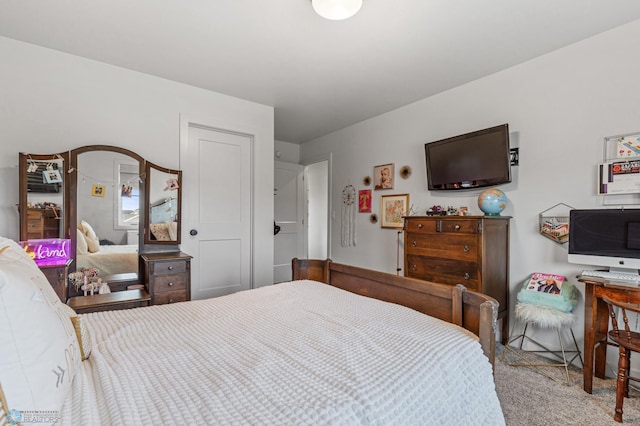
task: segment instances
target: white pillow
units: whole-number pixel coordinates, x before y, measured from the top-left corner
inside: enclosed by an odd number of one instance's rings
[[[81,362],[79,345],[73,326],[60,300],[42,272],[16,242],[9,239],[0,237],[0,319],[0,378],[9,408],[24,411],[60,410]]]
[[[98,252],[100,249],[99,242],[99,238],[90,224],[83,220],[82,219],[80,226],[82,230],[83,230],[85,234],[88,247],[88,251],[92,253]]]
[[[78,229],[77,232],[76,246],[77,254],[84,254],[82,255],[88,254],[88,243],[86,239],[85,234],[81,231],[83,230]]]

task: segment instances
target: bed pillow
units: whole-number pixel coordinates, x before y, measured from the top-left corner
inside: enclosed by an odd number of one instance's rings
[[[79,344],[80,354],[83,361],[88,359],[91,353],[92,347],[89,332],[83,317],[78,315],[73,308],[65,304],[62,304],[67,315],[73,326]]]
[[[81,362],[79,346],[72,324],[60,300],[42,272],[16,242],[0,237],[0,319],[0,378],[9,408],[22,411],[60,410]]]
[[[154,237],[159,241],[171,241],[170,237],[168,227],[166,223],[162,223],[160,224],[150,224],[150,229]]]
[[[81,254],[84,255],[88,254],[88,244],[85,235],[82,231],[83,230],[78,229],[77,231],[76,246],[77,254]]]
[[[90,224],[83,220],[80,225],[80,229],[82,229],[85,235],[88,247],[88,252],[93,253],[98,252],[100,249],[99,238]]]

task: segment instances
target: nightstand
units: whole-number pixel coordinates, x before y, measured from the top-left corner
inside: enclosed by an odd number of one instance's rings
[[[151,297],[151,305],[165,304],[186,301],[190,300],[190,260],[193,257],[181,252],[168,252],[166,253],[149,253],[141,255],[144,265],[145,282]]]
[[[62,302],[66,303],[68,295],[67,284],[68,269],[73,259],[69,259],[65,264],[59,265],[43,265],[39,267],[47,279]]]

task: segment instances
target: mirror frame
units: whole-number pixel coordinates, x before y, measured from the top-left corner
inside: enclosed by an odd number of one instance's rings
[[[69,160],[68,185],[66,185],[68,205],[69,219],[66,231],[67,238],[71,239],[71,247],[70,249],[73,254],[74,261],[70,267],[70,271],[75,271],[77,262],[76,261],[77,234],[75,230],[78,224],[77,198],[78,180],[78,172],[76,167],[78,163],[78,155],[88,152],[101,151],[109,151],[129,156],[138,161],[139,165],[139,175],[143,176],[146,160],[138,154],[125,148],[107,145],[87,145],[71,150],[69,156]],[[128,280],[118,281],[118,284],[123,286],[142,283],[144,282],[144,272],[142,266],[139,261],[137,277],[135,280]],[[138,254],[140,255],[143,251],[143,246],[140,239],[141,225],[144,221],[140,221],[138,225]],[[140,200],[141,204],[146,203],[146,195],[141,189]],[[70,297],[76,295],[70,287],[69,292]]]
[[[62,191],[63,201],[61,208],[63,209],[63,236],[68,235],[69,212],[68,209],[68,195],[67,190],[69,177],[66,172],[69,164],[69,153],[65,152],[50,154],[34,154],[19,152],[19,200],[18,204],[19,222],[19,241],[27,241],[27,222],[26,215],[28,199],[27,166],[28,160],[33,160],[41,162],[57,159],[62,159],[63,163],[63,169],[60,173],[64,173],[63,180],[63,187]]]
[[[145,195],[144,228],[144,244],[171,245],[177,245],[181,243],[181,235],[182,213],[181,209],[182,203],[182,171],[166,168],[147,161],[145,169]],[[177,236],[176,240],[159,241],[159,240],[151,240],[150,221],[150,215],[151,202],[150,198],[151,172],[152,169],[165,173],[173,175],[177,175],[178,184],[177,193],[177,203],[178,201],[177,211],[178,223],[176,235]]]

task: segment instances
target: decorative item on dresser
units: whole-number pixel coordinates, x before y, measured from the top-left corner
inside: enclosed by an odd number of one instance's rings
[[[160,253],[149,253],[141,255],[144,266],[145,281],[151,298],[151,305],[156,305],[187,301],[190,301],[190,259],[193,257],[181,252],[162,252]]]
[[[405,262],[405,276],[452,285],[462,284],[468,289],[486,294],[497,300],[500,304],[498,318],[502,319],[501,340],[503,344],[507,343],[509,332],[508,312],[509,306],[509,225],[510,217],[504,216],[497,217],[475,216],[407,216],[404,227],[406,233],[404,250]]]

